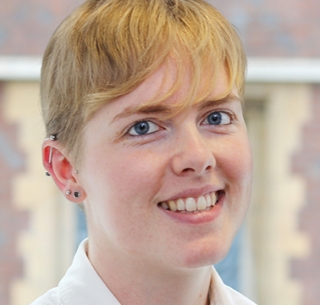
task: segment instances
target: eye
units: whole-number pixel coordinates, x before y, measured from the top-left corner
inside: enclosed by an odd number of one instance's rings
[[[204,124],[209,125],[227,125],[231,123],[232,121],[231,115],[225,112],[221,111],[214,111],[207,116],[204,122]]]
[[[129,129],[128,134],[135,136],[137,136],[149,134],[153,133],[159,130],[159,126],[149,121],[140,121],[138,122],[137,122]]]

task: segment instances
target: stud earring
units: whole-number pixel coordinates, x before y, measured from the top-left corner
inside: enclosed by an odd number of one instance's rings
[[[79,191],[75,191],[73,194],[74,198],[80,198],[81,197],[81,193]]]
[[[51,176],[49,172],[47,171],[45,172],[46,176],[49,176],[47,177]]]
[[[69,190],[68,190],[65,192],[67,196],[71,195],[72,192]]]

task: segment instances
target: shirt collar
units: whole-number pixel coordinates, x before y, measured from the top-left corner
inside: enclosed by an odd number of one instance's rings
[[[80,245],[71,266],[64,277],[59,284],[59,291],[61,300],[63,305],[86,305],[90,304],[101,305],[121,305],[119,302],[107,287],[92,266],[87,256],[87,240],[84,240]]]
[[[85,305],[89,304],[102,305],[108,304],[109,305],[121,305],[99,276],[91,264],[87,256],[87,239],[80,244],[71,266],[68,270],[66,274],[60,282],[58,286],[60,301],[61,299],[61,305]],[[234,305],[236,304],[232,297],[228,288],[222,281],[216,270],[212,266],[212,277],[210,287],[210,305]]]

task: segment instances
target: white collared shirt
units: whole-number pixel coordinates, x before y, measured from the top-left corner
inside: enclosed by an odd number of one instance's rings
[[[79,247],[72,264],[58,285],[58,286],[50,290],[45,294],[33,302],[31,305],[121,305],[96,272],[90,262],[86,254],[86,246],[87,240],[84,240]],[[210,305],[256,305],[254,303],[239,293],[224,284],[215,269],[213,267],[211,286],[211,293],[214,297]]]

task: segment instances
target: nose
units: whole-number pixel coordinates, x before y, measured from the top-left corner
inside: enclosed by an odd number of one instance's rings
[[[186,175],[202,176],[210,172],[216,165],[216,160],[213,152],[210,148],[210,139],[201,134],[200,130],[194,130],[192,131],[185,131],[177,136],[174,144],[176,148],[174,157],[172,159],[172,168],[175,174],[177,175],[188,176]]]

